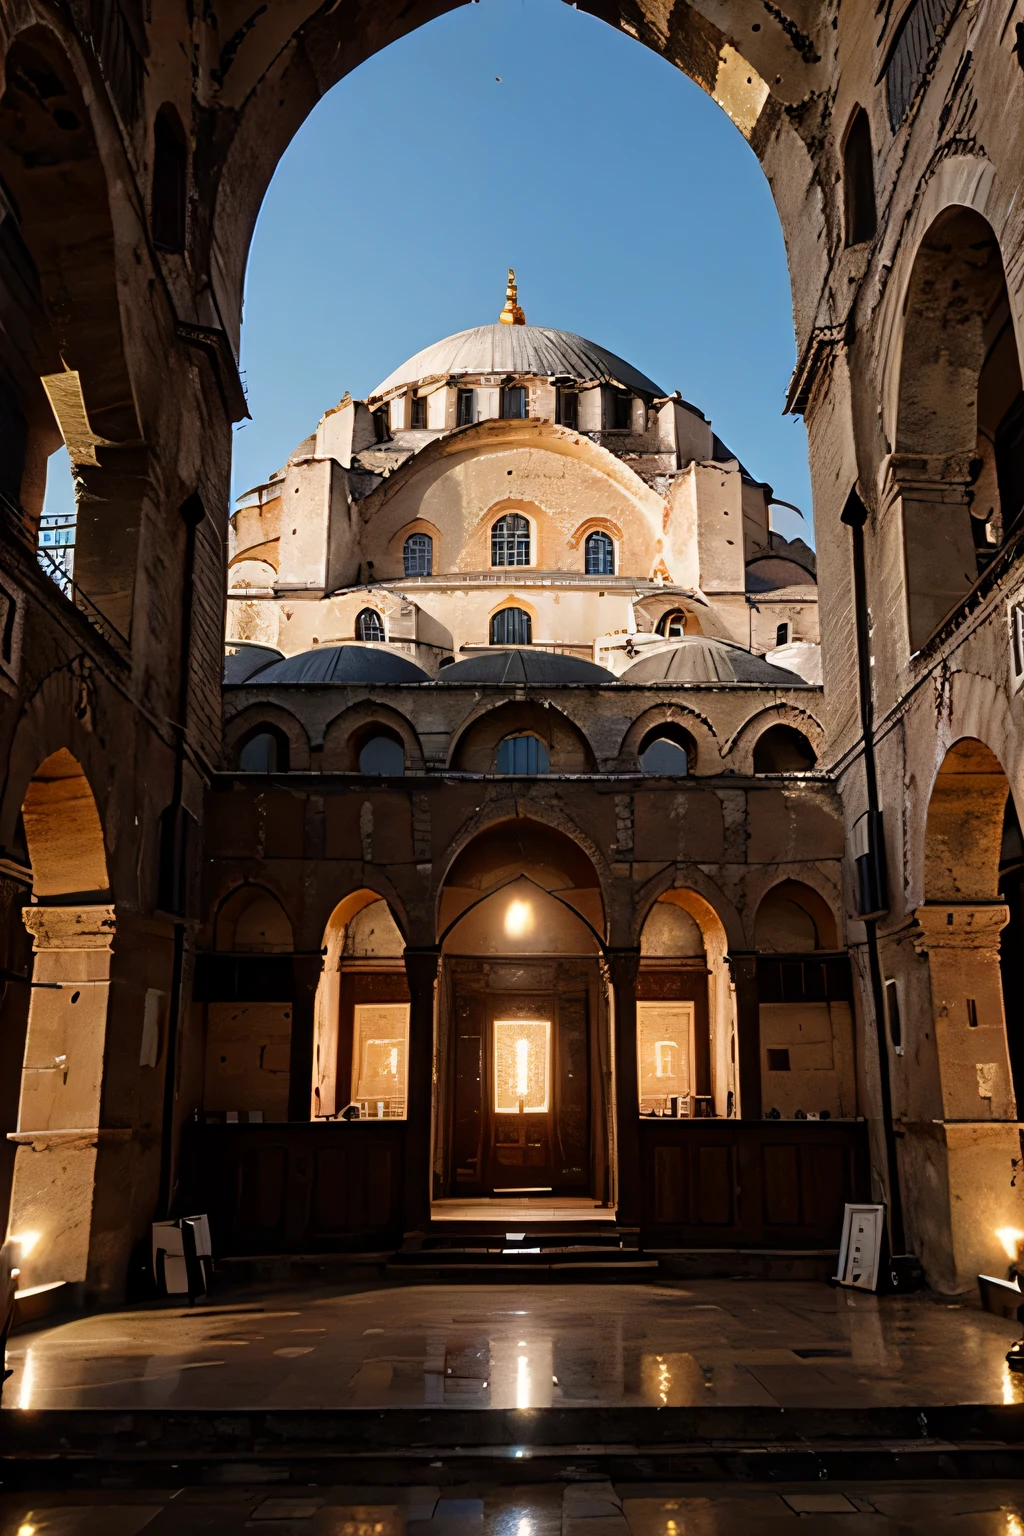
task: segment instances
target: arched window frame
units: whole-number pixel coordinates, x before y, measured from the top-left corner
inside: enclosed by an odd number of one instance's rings
[[[188,165],[188,148],[186,135],[178,113],[169,102],[159,108],[154,121],[151,203],[151,228],[154,245],[160,250],[171,253],[181,253],[185,250],[187,233]]]
[[[532,617],[528,610],[515,606],[508,606],[500,609],[491,616],[489,630],[489,644],[494,645],[507,645],[512,646],[529,645],[533,643],[532,628]]]
[[[358,612],[355,622],[355,638],[359,641],[365,643],[384,643],[386,639],[386,632],[383,616],[378,609],[368,606]]]
[[[692,776],[697,767],[697,746],[690,732],[675,722],[670,720],[651,727],[642,738],[637,753],[637,761],[641,771],[657,776],[665,771],[645,767],[643,760],[650,748],[660,741],[667,741],[685,753],[686,768],[677,776]]]
[[[614,576],[616,572],[616,553],[615,542],[610,533],[603,529],[596,529],[587,534],[584,545],[584,571],[586,575],[605,576]]]
[[[290,761],[290,744],[286,735],[278,726],[266,721],[262,721],[248,729],[235,747],[235,758],[238,771],[260,773],[277,773],[289,771]],[[268,738],[274,745],[274,761],[269,767],[248,767],[243,765],[243,759],[248,749],[264,738]]]
[[[407,536],[403,544],[403,568],[405,577],[428,576],[433,575],[433,540],[431,535],[421,530],[417,530]]]
[[[368,730],[359,745],[357,759],[360,773],[370,776],[404,776],[407,764],[405,746],[395,731],[383,725]],[[386,742],[401,754],[401,766],[396,763],[393,767],[381,768],[367,765],[366,755],[378,742]]]
[[[508,512],[497,519],[491,528],[491,568],[528,567],[532,562],[532,532],[529,521],[522,513]]]
[[[683,609],[670,609],[659,618],[655,627],[657,633],[665,638],[681,638],[685,637],[687,615]]]
[[[865,109],[858,105],[852,114],[843,143],[843,183],[845,235],[845,244],[847,248],[866,243],[873,239],[877,230],[877,215],[874,176],[873,150],[869,117]]]
[[[546,745],[533,731],[512,732],[499,742],[495,760],[497,772],[514,776],[540,776],[550,773],[550,755]]]

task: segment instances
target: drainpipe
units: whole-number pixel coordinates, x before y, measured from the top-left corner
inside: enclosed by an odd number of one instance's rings
[[[858,912],[865,926],[869,975],[876,1032],[882,1118],[888,1192],[888,1213],[890,1254],[903,1255],[906,1247],[896,1137],[893,1122],[891,1080],[883,980],[879,956],[877,921],[888,909],[888,901],[882,816],[879,800],[873,726],[873,703],[864,534],[867,512],[855,487],[850,493],[840,520],[851,528],[859,699],[868,811],[854,829],[854,856],[858,871]]]

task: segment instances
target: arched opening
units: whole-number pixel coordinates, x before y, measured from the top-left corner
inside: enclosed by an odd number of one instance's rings
[[[188,151],[185,133],[177,110],[166,102],[158,111],[154,122],[151,227],[154,243],[160,249],[169,253],[181,253],[185,250],[187,229]]]
[[[609,1198],[610,1169],[606,1110],[601,1087],[602,1064],[609,1061],[607,998],[598,962],[604,919],[600,881],[588,854],[565,833],[522,817],[486,829],[458,853],[444,880],[439,904],[439,933],[442,949],[437,1025],[438,1078],[435,1105],[437,1191],[452,1199],[517,1192],[521,1195],[576,1197],[599,1201]]]
[[[406,766],[404,745],[397,734],[384,728],[375,727],[359,748],[358,763],[360,772],[367,775],[404,776]]]
[[[32,941],[31,987],[26,963],[23,983],[6,986],[3,1001],[4,1025],[23,1033],[24,1056],[4,1086],[4,1115],[9,1123],[16,1108],[7,1086],[20,1089],[16,1126],[18,1137],[10,1196],[10,1232],[36,1234],[31,1253],[23,1256],[21,1286],[61,1281],[117,1284],[121,1276],[99,1275],[104,1263],[92,1250],[95,1145],[88,1140],[100,1124],[105,1075],[115,923],[102,826],[93,794],[81,765],[67,749],[59,749],[40,764],[27,787],[21,813],[25,859],[31,866],[33,905],[24,905],[28,891],[14,887],[24,927]],[[159,993],[146,993],[146,1010],[153,1027],[141,1056],[145,1067],[156,1067],[161,1053]],[[12,1175],[9,1161],[0,1180],[4,1184]],[[81,1130],[80,1142],[68,1135]]]
[[[0,256],[11,313],[4,317],[5,333],[26,337],[27,355],[12,345],[6,349],[11,387],[6,444],[16,450],[9,472],[33,524],[41,508],[46,457],[65,439],[75,473],[79,503],[74,562],[74,583],[98,611],[96,618],[114,628],[119,640],[129,637],[146,457],[123,349],[114,236],[104,164],[93,130],[91,115],[72,66],[52,30],[39,26],[21,33],[9,49],[0,112],[0,170],[8,208]]]
[[[874,180],[874,167],[870,123],[867,112],[861,107],[856,107],[848,126],[843,148],[843,183],[845,226],[845,242],[848,247],[868,242],[874,238],[877,226]]]
[[[494,523],[491,530],[491,567],[505,567],[528,566],[531,562],[531,546],[530,525],[528,519],[520,514],[508,513]]]
[[[918,249],[907,290],[898,402],[897,449],[892,471],[902,508],[910,646],[918,651],[961,601],[1018,523],[1024,504],[1021,445],[1024,440],[1024,399],[1018,353],[999,246],[991,226],[975,211],[960,206],[946,209],[929,228]]]
[[[794,727],[780,723],[766,729],[755,743],[753,755],[754,774],[781,773],[807,773],[815,768],[817,759],[813,748],[805,735]]]
[[[829,1120],[853,1118],[857,1112],[852,1003],[852,980],[848,955],[840,953],[836,918],[828,902],[809,885],[789,878],[766,892],[755,913],[754,932],[756,949],[762,1107],[766,1118]]]
[[[529,612],[517,607],[504,607],[492,616],[489,629],[489,644],[512,646],[530,645],[532,641],[532,618]]]
[[[637,1037],[639,1114],[651,1119],[704,1118],[733,1112],[735,1093],[728,1081],[713,1083],[720,1076],[719,1043],[713,1037],[719,1024],[710,963],[722,970],[725,946],[720,923],[706,902],[693,892],[674,889],[663,894],[649,910],[640,934],[640,966],[637,985]],[[707,926],[711,939],[710,954],[703,929]]]
[[[360,610],[356,617],[355,626],[355,637],[359,642],[378,644],[383,644],[386,638],[383,617],[377,609],[368,607]]]
[[[324,959],[315,1008],[311,1115],[314,1120],[349,1119],[405,1120],[408,1116],[409,994],[404,963],[405,942],[388,904],[377,892],[363,888],[345,897],[332,912],[324,933]]]
[[[237,754],[237,765],[240,771],[267,774],[289,771],[290,762],[290,745],[285,732],[278,727],[262,723],[246,733],[238,747]]]
[[[528,732],[504,737],[499,744],[495,766],[498,773],[531,776],[546,774],[550,771],[550,758],[546,745],[536,736]]]
[[[203,1120],[208,1124],[248,1124],[282,1122],[289,1120],[294,1002],[293,927],[278,897],[264,886],[245,883],[223,899],[214,917],[214,956],[206,960],[206,976],[199,990],[205,994],[205,1064],[202,1099]]]
[[[950,1030],[922,1021],[912,977],[902,976],[901,1021],[905,1048],[919,1048],[918,1032],[934,1037],[946,1117],[981,1120],[1014,1118],[1018,1095],[1024,1094],[1024,1052],[1016,1022],[1020,1014],[1019,960],[1015,945],[1014,917],[1019,899],[1015,851],[1018,823],[1005,774],[996,755],[981,741],[964,737],[946,752],[929,799],[924,851],[924,903],[914,914],[926,934],[932,1010],[949,1020]]]
[[[644,774],[670,776],[686,776],[696,771],[697,757],[697,748],[692,736],[680,725],[670,721],[656,726],[643,739],[638,756],[639,767]]]
[[[532,753],[536,751],[537,772],[570,773],[589,773],[595,771],[595,758],[587,740],[578,726],[558,709],[529,702],[508,702],[486,712],[470,722],[456,741],[452,754],[452,766],[460,771],[480,773],[521,771],[497,766],[502,744],[529,737],[537,742],[537,747],[509,745],[501,762],[528,762]],[[542,750],[547,755],[547,767],[542,769]]]
[[[611,535],[602,530],[597,530],[587,535],[585,542],[585,573],[589,575],[615,575],[615,546]]]
[[[416,532],[407,537],[403,546],[403,568],[405,576],[430,576],[433,571],[433,538],[424,532]]]

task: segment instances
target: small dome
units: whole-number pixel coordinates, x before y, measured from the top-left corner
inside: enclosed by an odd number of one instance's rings
[[[222,681],[226,684],[242,684],[260,670],[284,658],[280,650],[269,646],[248,642],[229,642],[225,648],[225,657]]]
[[[499,684],[523,682],[537,684],[583,683],[598,684],[617,682],[614,674],[583,658],[537,650],[514,649],[496,650],[444,667],[438,675],[438,682]]]
[[[570,377],[582,383],[612,383],[661,398],[664,394],[658,385],[616,355],[573,333],[527,325],[496,324],[473,328],[448,337],[422,350],[392,372],[372,393],[371,400],[403,385],[461,374],[515,374],[545,377]]]
[[[624,672],[620,681],[628,683],[655,683],[662,682],[696,684],[723,683],[751,683],[766,686],[805,686],[805,680],[795,673],[776,666],[732,643],[707,637],[688,637],[635,663]]]
[[[271,665],[248,680],[261,684],[378,683],[421,682],[430,680],[425,672],[406,658],[391,651],[367,645],[323,646],[294,655]]]

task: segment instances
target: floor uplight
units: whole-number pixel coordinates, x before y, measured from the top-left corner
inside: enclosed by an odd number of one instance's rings
[[[1018,1246],[1024,1239],[1024,1231],[1008,1226],[996,1229],[995,1234],[1003,1247],[1008,1258],[1012,1261],[1018,1258]]]

